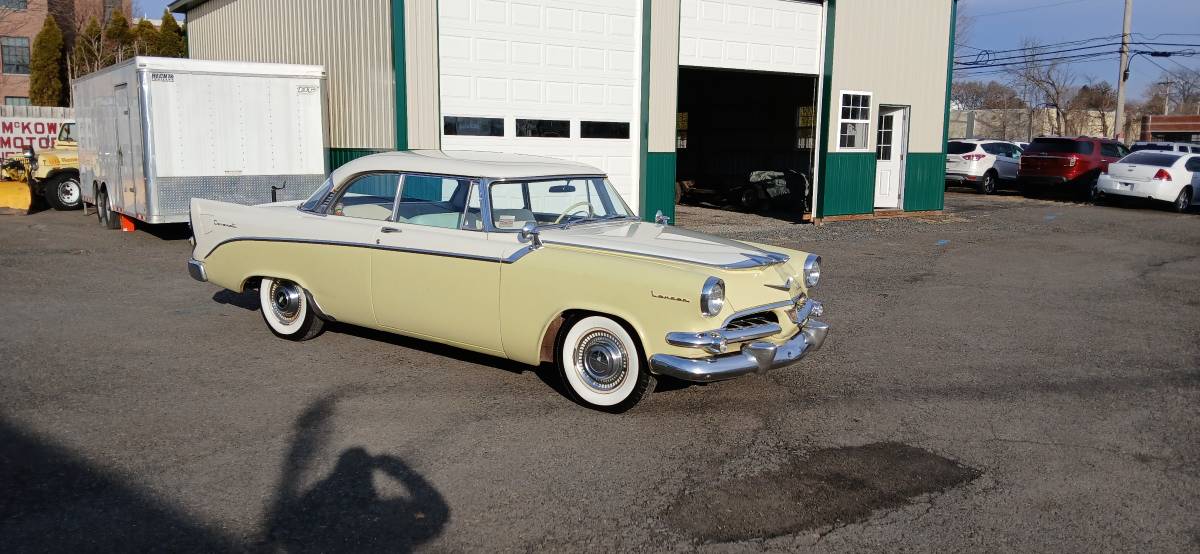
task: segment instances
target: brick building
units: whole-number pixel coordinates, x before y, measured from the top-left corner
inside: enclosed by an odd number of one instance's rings
[[[118,8],[129,14],[131,0],[0,0],[0,84],[0,92],[4,105],[29,105],[29,67],[33,41],[48,14],[53,14],[62,29],[69,53],[73,43],[75,30],[80,28],[93,16],[103,23]]]

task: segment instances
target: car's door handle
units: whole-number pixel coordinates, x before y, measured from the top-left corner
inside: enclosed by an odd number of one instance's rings
[[[400,233],[401,231],[400,229],[392,227],[383,227],[381,230],[382,233]]]

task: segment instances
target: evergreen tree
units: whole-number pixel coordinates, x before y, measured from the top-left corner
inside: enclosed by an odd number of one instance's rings
[[[75,46],[71,56],[71,68],[73,77],[77,77],[94,72],[106,66],[106,54],[103,34],[99,21],[93,16],[88,21],[84,28],[77,36],[75,40]]]
[[[161,25],[158,31],[158,46],[156,50],[156,55],[167,57],[187,57],[187,53],[183,31],[169,11],[164,9],[161,21]]]
[[[29,95],[31,104],[41,106],[64,106],[66,95],[64,57],[64,37],[53,16],[47,16],[42,28],[36,36],[32,46],[30,69],[30,84]]]
[[[104,40],[109,59],[105,66],[130,58],[133,47],[133,34],[127,18],[124,13],[119,10],[114,10],[104,32]]]
[[[132,29],[132,55],[137,56],[160,56],[158,51],[160,42],[158,29],[149,21],[145,19],[141,19]]]

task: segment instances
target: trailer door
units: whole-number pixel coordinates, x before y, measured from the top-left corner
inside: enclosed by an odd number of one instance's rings
[[[128,89],[127,82],[114,86],[114,96],[116,105],[114,126],[117,142],[117,169],[116,174],[119,184],[115,187],[119,192],[110,189],[110,193],[116,201],[117,211],[130,216],[144,216],[137,209],[138,204],[136,195],[135,176],[133,165],[134,156],[131,140],[131,118],[129,106]]]

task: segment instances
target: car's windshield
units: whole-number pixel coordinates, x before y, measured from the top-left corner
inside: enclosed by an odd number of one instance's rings
[[[584,177],[521,181],[499,182],[491,185],[490,194],[492,221],[494,227],[499,230],[520,230],[527,222],[539,225],[558,224],[569,225],[590,221],[619,219],[632,217],[632,213],[608,180],[601,177]]]
[[[948,143],[947,154],[962,154],[971,152],[975,150],[976,146],[974,143],[969,143],[957,141],[952,141]]]
[[[1093,150],[1092,144],[1088,142],[1062,138],[1038,138],[1033,141],[1025,151],[1028,153],[1067,153],[1090,154]]]
[[[65,123],[61,128],[58,137],[58,141],[71,141],[75,140],[74,135],[74,123]]]
[[[1171,167],[1178,160],[1180,156],[1156,151],[1151,151],[1147,150],[1133,153],[1120,160],[1120,163],[1156,166],[1161,167]]]

